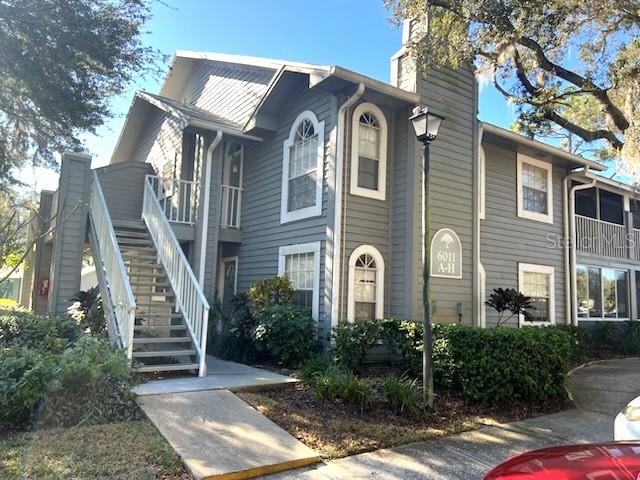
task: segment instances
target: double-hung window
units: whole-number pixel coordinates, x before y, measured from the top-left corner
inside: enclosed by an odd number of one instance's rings
[[[319,122],[313,112],[305,111],[299,115],[292,126],[289,136],[284,143],[283,152],[283,168],[281,210],[281,223],[288,222],[320,215],[321,211],[324,149],[324,122]]]
[[[295,290],[293,301],[296,304],[308,309],[314,319],[318,320],[319,298],[320,249],[320,242],[314,242],[310,243],[284,246],[279,248],[279,256],[278,271],[279,275],[288,277]]]
[[[387,133],[388,127],[384,114],[379,107],[370,103],[362,103],[354,109],[352,124],[351,180],[350,185],[351,194],[385,201],[386,195],[386,168],[387,146]]]
[[[553,223],[553,203],[552,164],[522,154],[518,154],[517,161],[517,196],[518,216],[524,218],[549,223]]]
[[[554,268],[549,266],[519,263],[519,289],[522,294],[531,298],[531,307],[527,310],[528,318],[522,315],[520,319],[520,325],[541,324],[551,324],[555,323],[555,309],[554,300],[555,296],[554,279]]]
[[[350,256],[349,265],[348,310],[348,321],[373,320],[383,318],[384,312],[384,262],[381,254],[374,246],[364,245],[355,249]]]

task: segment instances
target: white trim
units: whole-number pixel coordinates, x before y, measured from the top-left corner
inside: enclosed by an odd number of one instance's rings
[[[202,227],[200,245],[200,253],[198,273],[198,283],[201,289],[204,288],[206,260],[206,256],[208,233],[208,228],[210,204],[211,182],[211,174],[214,153],[223,138],[223,133],[219,130],[207,149],[206,154],[204,173],[205,177],[202,191],[204,192],[202,214]]]
[[[220,258],[219,266],[218,279],[217,298],[221,303],[224,299],[223,295],[224,293],[224,277],[225,273],[223,267],[226,262],[233,261],[235,262],[235,268],[234,291],[235,296],[237,292],[238,266],[239,256],[232,256],[230,257],[224,257]]]
[[[580,266],[597,269],[599,271],[600,285],[600,299],[602,307],[602,317],[579,317],[576,310],[576,322],[585,321],[631,321],[632,306],[631,289],[631,280],[632,274],[635,274],[635,269],[632,267],[626,268],[618,268],[587,263],[576,263],[575,274],[577,279],[577,268]],[[604,269],[625,273],[626,277],[627,291],[626,295],[627,299],[627,303],[628,317],[619,317],[613,318],[604,316],[604,290],[603,271]],[[616,304],[618,300],[618,286],[616,278],[615,285]],[[587,287],[589,287],[589,273],[587,269]],[[576,287],[575,296],[576,306],[578,293]]]
[[[553,168],[552,164],[517,152],[517,216],[523,218],[553,224]],[[523,186],[522,181],[523,163],[528,164],[546,170],[547,176],[547,214],[528,211],[523,208]]]
[[[315,114],[311,110],[307,110],[300,113],[295,120],[292,126],[288,137],[283,144],[283,161],[282,178],[281,201],[281,224],[298,220],[319,216],[322,214],[322,194],[324,174],[324,149],[325,145],[324,126],[324,121],[319,122]],[[305,120],[309,120],[314,126],[314,130],[318,137],[318,144],[316,174],[316,197],[314,205],[297,210],[292,211],[288,211],[288,196],[290,149],[294,143],[296,131],[299,124]]]
[[[380,319],[384,318],[384,289],[385,267],[383,258],[378,249],[370,245],[362,245],[353,250],[350,256],[349,261],[348,292],[348,315],[347,317],[349,322],[355,322],[355,265],[358,258],[364,254],[368,254],[372,256],[376,263],[377,274],[376,277],[376,319]]]
[[[387,148],[388,125],[385,115],[379,107],[371,103],[364,102],[358,105],[354,110],[352,116],[352,133],[350,194],[384,201],[386,198],[386,181],[387,159],[388,154]],[[374,115],[379,122],[380,134],[380,147],[378,171],[378,187],[376,190],[360,187],[358,185],[359,155],[359,134],[360,124],[359,122],[360,116],[365,113],[370,113]]]
[[[479,283],[480,293],[479,318],[480,316],[479,326],[482,328],[486,328],[486,303],[487,299],[486,284],[486,271],[483,264],[479,261]]]
[[[312,311],[312,318],[317,321],[319,317],[320,278],[320,260],[321,242],[319,241],[309,243],[289,245],[279,247],[278,260],[278,275],[284,276],[285,272],[285,257],[289,255],[307,253],[314,253],[314,273],[313,288]]]
[[[365,90],[364,84],[360,83],[355,93],[344,102],[338,110],[338,118],[337,123],[335,165],[334,216],[333,220],[334,226],[334,231],[332,249],[333,260],[331,300],[331,328],[337,326],[339,313],[342,297],[341,291],[342,277],[342,257],[343,253],[342,242],[343,204],[344,172],[344,166],[346,151],[346,118],[348,109],[362,96]],[[329,247],[325,249],[329,252]]]
[[[537,322],[525,321],[522,315],[519,316],[519,326],[542,325],[553,325],[556,323],[555,318],[555,272],[554,267],[550,266],[525,263],[518,263],[518,279],[519,291],[523,293],[524,287],[524,273],[541,273],[549,275],[549,322]]]
[[[483,221],[486,217],[486,156],[485,151],[481,143],[482,135],[482,129],[481,131],[480,138],[480,142],[478,155],[479,159],[479,203],[478,207],[479,213],[479,218]]]

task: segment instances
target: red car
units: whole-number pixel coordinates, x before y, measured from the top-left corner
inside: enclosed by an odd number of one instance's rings
[[[492,470],[485,476],[483,480],[640,480],[640,441],[635,442],[618,442],[564,446],[546,448],[529,452],[513,457]]]

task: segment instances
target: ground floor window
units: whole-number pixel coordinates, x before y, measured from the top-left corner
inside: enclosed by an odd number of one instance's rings
[[[593,319],[629,319],[629,287],[628,272],[609,268],[602,268],[583,265],[578,265],[576,269],[578,318]]]
[[[640,320],[640,271],[636,271],[635,273],[636,287],[636,300],[637,306],[636,315]],[[639,215],[640,217],[640,213],[639,211]]]
[[[519,263],[519,289],[521,293],[531,298],[531,307],[527,312],[531,315],[528,319],[521,315],[520,325],[535,324],[542,324],[555,323],[554,312],[554,268],[549,266]]]
[[[278,274],[289,278],[295,290],[293,302],[308,309],[314,319],[318,319],[319,299],[320,248],[320,242],[314,242],[310,243],[284,246],[279,248],[279,265]]]
[[[351,322],[377,319],[383,318],[384,314],[384,261],[379,251],[374,246],[364,245],[355,249],[350,256],[349,263],[348,308],[348,318]]]

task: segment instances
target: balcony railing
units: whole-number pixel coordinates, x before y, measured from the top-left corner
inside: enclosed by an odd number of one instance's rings
[[[576,244],[577,250],[594,255],[627,259],[630,257],[629,250],[629,245],[626,226],[587,217],[576,215]],[[636,258],[640,253],[636,246]]]
[[[241,203],[242,189],[239,187],[231,187],[233,186],[222,185],[222,195],[221,216],[220,223],[223,228],[233,228],[240,229],[240,221]]]
[[[635,229],[634,227],[633,232],[633,245],[634,259],[639,262],[640,262],[640,229]]]
[[[155,176],[149,176],[148,178],[162,209],[166,217],[170,222],[190,225],[194,225],[196,222],[198,194],[198,182],[173,178],[163,178]]]

